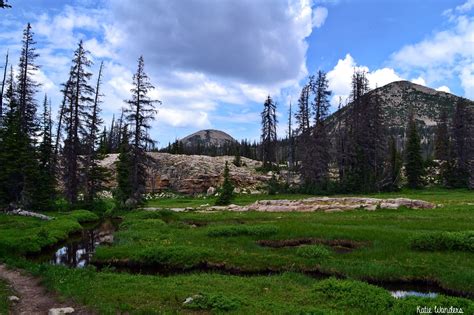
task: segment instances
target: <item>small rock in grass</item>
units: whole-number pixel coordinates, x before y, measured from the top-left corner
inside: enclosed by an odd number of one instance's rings
[[[20,299],[19,297],[15,296],[9,296],[8,299],[8,301],[12,302],[16,302],[15,303],[19,301]]]
[[[74,308],[70,307],[67,307],[63,308],[53,308],[49,310],[48,315],[61,315],[74,313]]]
[[[183,303],[184,304],[188,304],[192,303],[194,299],[191,297],[187,297]]]

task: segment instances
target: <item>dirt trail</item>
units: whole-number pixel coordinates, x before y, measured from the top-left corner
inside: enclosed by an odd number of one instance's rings
[[[23,274],[17,270],[7,269],[5,265],[0,264],[0,277],[8,282],[12,287],[15,295],[19,297],[19,301],[11,305],[11,314],[18,315],[23,314],[27,315],[34,314],[42,315],[47,313],[52,308],[72,307],[76,311],[72,314],[92,314],[83,307],[82,307],[66,302],[59,302],[56,296],[48,291],[40,285],[39,279],[28,275]]]

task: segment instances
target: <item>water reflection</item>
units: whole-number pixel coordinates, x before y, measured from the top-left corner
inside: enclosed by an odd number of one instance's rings
[[[55,248],[42,253],[41,255],[37,257],[37,260],[44,262],[48,262],[55,265],[63,265],[71,267],[81,268],[89,264],[97,246],[103,244],[112,244],[114,237],[113,235],[117,228],[118,223],[111,220],[105,220],[97,225],[88,228],[84,228],[79,234],[69,238],[67,242],[62,244]]]
[[[426,292],[410,291],[396,290],[398,291],[390,291],[391,295],[396,298],[398,299],[413,296],[417,297],[430,298],[436,298],[438,295],[438,293],[430,292],[424,293]]]

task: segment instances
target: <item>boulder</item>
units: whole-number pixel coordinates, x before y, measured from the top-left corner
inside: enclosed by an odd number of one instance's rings
[[[48,313],[48,315],[61,315],[74,313],[74,308],[70,307],[66,307],[62,308],[51,308]]]
[[[206,192],[208,196],[211,196],[215,194],[216,192],[216,188],[211,186],[207,189],[207,192]]]

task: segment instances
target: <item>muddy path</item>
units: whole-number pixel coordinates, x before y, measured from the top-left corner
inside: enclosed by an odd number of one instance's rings
[[[60,308],[71,307],[75,310],[73,314],[92,314],[94,313],[82,306],[73,303],[65,302],[60,302],[56,295],[46,290],[40,283],[39,279],[21,272],[19,270],[9,269],[4,265],[0,263],[0,277],[8,282],[12,287],[14,295],[20,298],[20,300],[11,304],[10,309],[10,314],[21,315],[39,314],[38,315],[48,314],[49,310],[53,308]]]

